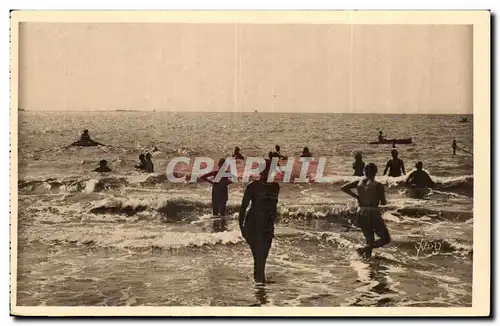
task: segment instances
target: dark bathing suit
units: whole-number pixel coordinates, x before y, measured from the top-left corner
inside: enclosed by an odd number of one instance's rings
[[[265,282],[265,265],[274,235],[274,225],[277,214],[277,207],[279,192],[279,183],[269,183],[259,180],[249,184],[245,190],[243,201],[240,211],[240,225],[246,241],[251,249],[254,260],[254,279],[258,282]],[[251,201],[251,206],[247,214],[245,215],[246,208]],[[242,222],[241,217],[245,217]]]
[[[366,244],[372,248],[378,248],[390,242],[390,236],[388,230],[382,217],[380,209],[378,206],[379,200],[385,196],[383,186],[380,182],[373,181],[368,185],[363,182],[367,179],[362,178],[357,185],[357,190],[359,197],[359,202],[360,210],[358,220],[359,227],[360,227],[366,240]],[[380,238],[379,240],[375,241],[375,232]],[[371,249],[369,253],[371,256]]]
[[[388,175],[392,177],[400,177],[402,174],[403,161],[401,159],[397,158],[396,159],[392,159],[388,161],[387,165],[389,168],[389,173]]]
[[[212,201],[213,215],[217,215],[226,216],[226,207],[228,199],[228,186],[231,182],[228,177],[222,177],[219,182],[213,182],[212,187]],[[215,176],[217,173],[215,171]]]
[[[358,176],[362,177],[364,174],[365,163],[362,161],[357,161],[353,163],[354,175],[354,176]]]

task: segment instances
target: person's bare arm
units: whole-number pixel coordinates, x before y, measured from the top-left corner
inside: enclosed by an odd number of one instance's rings
[[[386,174],[390,166],[391,161],[389,160],[387,163],[383,173],[383,175],[387,175]]]
[[[341,191],[342,191],[350,196],[359,200],[359,195],[354,192],[351,190],[357,187],[358,181],[353,181],[341,187]]]
[[[405,184],[410,184],[413,180],[415,171],[414,173],[413,171],[408,177],[405,182],[407,183]]]
[[[199,180],[205,181],[210,183],[213,184],[213,181],[207,178],[212,177],[214,177],[217,173],[217,171],[212,171],[210,172],[205,174],[199,177]]]
[[[401,159],[401,167],[403,175],[406,175],[404,164],[404,163]]]

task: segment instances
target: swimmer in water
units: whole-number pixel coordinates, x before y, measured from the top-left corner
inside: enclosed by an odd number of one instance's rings
[[[453,139],[452,147],[453,153],[453,155],[456,155],[456,151],[458,147],[455,139]]]
[[[433,181],[427,172],[423,170],[423,164],[420,160],[415,164],[416,170],[411,173],[408,177],[406,181],[406,184],[418,189],[431,188],[435,185]]]
[[[387,171],[389,171],[389,176],[392,177],[400,177],[401,175],[405,175],[405,169],[403,161],[399,158],[398,157],[398,151],[394,149],[391,151],[392,159],[388,161],[386,167],[385,167],[383,175],[386,175]]]
[[[226,209],[228,198],[228,186],[232,183],[231,178],[227,177],[223,177],[218,181],[214,180],[225,161],[225,159],[221,158],[218,163],[218,168],[206,174],[199,177],[200,180],[208,182],[212,184],[212,200],[213,216],[226,216]],[[209,179],[211,176],[213,179]]]
[[[363,257],[370,258],[372,254],[372,250],[388,244],[391,240],[389,232],[382,217],[379,205],[386,205],[387,203],[385,195],[385,191],[383,185],[375,180],[375,176],[377,172],[376,164],[370,163],[365,166],[365,177],[358,181],[354,181],[343,186],[341,190],[358,200],[359,208],[358,223],[362,231],[366,241],[366,246],[362,248],[357,249],[358,253]],[[375,242],[375,232],[380,238]],[[351,190],[357,188],[357,194]]]
[[[112,171],[107,165],[107,161],[103,159],[104,160],[100,160],[99,165],[99,167],[93,170],[93,172],[97,172],[101,173],[108,172],[112,172]]]
[[[355,161],[352,166],[354,171],[354,176],[358,176],[361,177],[364,175],[365,163],[362,159],[362,154],[360,153],[356,153],[355,157]]]
[[[139,165],[136,165],[135,168],[140,170],[145,171],[147,170],[147,162],[144,154],[140,154],[139,157],[140,162]]]
[[[282,155],[281,156],[280,150],[280,146],[278,145],[275,146],[275,151],[273,152],[271,152],[271,156],[269,157],[277,157],[281,160],[282,159],[287,159],[287,157]]]
[[[239,224],[242,236],[250,247],[254,260],[254,280],[258,283],[266,283],[265,270],[265,266],[274,236],[274,226],[277,213],[277,207],[280,188],[278,182],[269,182],[267,181],[270,170],[271,161],[266,159],[266,167],[260,174],[260,178],[252,182],[246,187],[240,208],[239,215]],[[250,209],[246,213],[247,207],[251,203]]]
[[[233,157],[237,160],[244,160],[244,156],[241,153],[241,151],[239,147],[235,147],[232,157]]]
[[[105,146],[105,145],[95,141],[90,138],[89,131],[86,129],[84,129],[80,138],[80,139],[70,145],[71,146],[96,146],[98,145]]]
[[[302,155],[301,153],[300,157],[313,157],[312,153],[310,152],[308,147],[304,147],[303,150]]]
[[[385,136],[383,135],[383,131],[379,131],[379,133],[378,138],[380,143],[384,142],[385,140]]]
[[[152,161],[152,155],[149,153],[148,152],[145,156],[146,166],[146,172],[151,173],[155,172],[154,171],[154,165]]]

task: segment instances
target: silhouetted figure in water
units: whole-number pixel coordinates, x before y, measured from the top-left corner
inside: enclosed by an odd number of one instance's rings
[[[159,151],[158,147],[154,147],[152,151],[153,152],[158,152]]]
[[[248,184],[245,190],[239,213],[239,224],[242,235],[250,247],[254,260],[254,280],[258,283],[266,283],[265,272],[265,266],[274,235],[274,225],[277,214],[277,207],[280,188],[278,183],[274,182],[268,182],[267,180],[270,170],[270,160],[266,160],[266,167],[260,174],[260,178]],[[250,209],[246,212],[247,207],[251,203]]]
[[[140,162],[139,165],[136,165],[135,168],[140,170],[145,171],[147,170],[147,162],[144,154],[140,154],[139,157]]]
[[[389,171],[389,176],[392,177],[400,177],[401,175],[405,175],[405,169],[403,161],[399,158],[398,157],[398,151],[394,149],[391,151],[392,159],[388,161],[385,169],[383,174],[386,175],[387,171]]]
[[[155,172],[154,171],[154,165],[152,161],[152,155],[149,153],[148,152],[145,156],[146,166],[146,172],[151,173]]]
[[[352,166],[354,171],[354,176],[358,176],[361,177],[364,175],[365,163],[362,159],[362,155],[361,153],[357,153],[354,157],[355,157],[355,161]]]
[[[379,131],[378,139],[380,143],[384,142],[385,140],[385,136],[383,135],[383,131]]]
[[[280,159],[285,159],[288,157],[281,155],[280,150],[280,146],[278,145],[275,146],[275,151],[271,153],[270,157],[278,157]]]
[[[310,152],[308,147],[304,147],[301,155],[299,156],[302,157],[313,157],[312,153]]]
[[[228,199],[228,186],[232,183],[231,178],[227,177],[222,177],[219,181],[215,180],[216,177],[219,171],[222,167],[226,159],[221,158],[218,163],[218,168],[202,176],[198,179],[208,182],[212,184],[212,200],[213,216],[226,216],[226,207]],[[212,176],[212,180],[208,179]]]
[[[235,147],[232,157],[236,159],[237,160],[244,160],[244,157],[241,153],[241,149],[239,147]]]
[[[104,160],[100,160],[99,165],[100,166],[92,171],[102,173],[105,172],[109,172],[113,171],[107,166],[107,161],[103,159]]]
[[[377,172],[376,164],[370,163],[365,168],[365,177],[358,181],[354,181],[343,186],[340,190],[357,199],[360,209],[358,217],[358,223],[363,233],[366,240],[366,246],[357,250],[360,255],[367,258],[371,257],[373,249],[381,247],[391,242],[390,235],[381,214],[379,205],[386,205],[387,203],[385,195],[385,191],[383,185],[375,180],[375,176]],[[380,238],[375,242],[375,232]],[[357,188],[357,194],[351,190]]]
[[[415,188],[432,188],[434,184],[434,183],[431,178],[427,172],[423,170],[423,164],[420,160],[415,164],[416,170],[411,173],[408,177],[406,181],[407,184]]]
[[[105,146],[105,145],[95,141],[90,138],[89,131],[86,129],[84,129],[80,138],[80,139],[70,145],[71,146],[85,146],[83,147],[92,146],[96,146],[98,145]]]
[[[458,147],[455,139],[453,139],[452,147],[453,153],[453,155],[456,155],[456,151]]]

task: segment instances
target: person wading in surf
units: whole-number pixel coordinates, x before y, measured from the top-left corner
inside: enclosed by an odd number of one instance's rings
[[[363,162],[361,153],[356,153],[354,157],[355,158],[355,162],[353,164],[354,176],[357,176],[362,177],[364,174],[365,163]]]
[[[392,159],[388,161],[383,174],[386,175],[387,171],[389,171],[389,176],[392,177],[400,177],[401,175],[405,175],[405,169],[403,161],[399,158],[398,157],[398,151],[394,149],[391,151]]]
[[[103,159],[104,160],[100,160],[99,165],[99,167],[93,170],[93,172],[97,172],[101,173],[108,172],[112,172],[112,171],[107,165],[107,161]]]
[[[423,198],[426,192],[426,188],[431,188],[435,185],[433,181],[427,172],[423,170],[423,164],[420,160],[415,164],[416,170],[411,173],[406,180],[406,184],[412,187],[414,195],[419,198]]]
[[[386,205],[387,203],[385,195],[385,191],[383,185],[375,180],[375,176],[377,172],[377,166],[373,163],[369,163],[365,168],[365,177],[358,181],[354,181],[345,185],[341,189],[342,191],[358,200],[359,207],[358,224],[361,229],[366,240],[366,246],[362,248],[357,249],[358,253],[363,257],[370,258],[372,254],[372,250],[388,244],[391,240],[389,232],[382,217],[379,205]],[[380,238],[375,242],[375,232]],[[351,190],[357,188],[357,194]]]
[[[152,161],[152,155],[149,153],[148,152],[145,156],[146,166],[146,172],[151,173],[155,172],[154,171],[154,165]]]
[[[144,154],[140,154],[139,157],[139,161],[140,161],[139,165],[136,165],[135,168],[142,171],[146,171],[147,169],[147,162]]]
[[[244,160],[244,156],[241,153],[241,149],[239,147],[235,147],[232,157],[233,157],[237,160]]]
[[[212,200],[213,216],[226,216],[226,209],[228,198],[228,187],[232,182],[229,177],[223,177],[218,181],[214,180],[225,161],[225,158],[221,158],[218,163],[218,168],[206,174],[199,177],[199,179],[210,183],[212,184]],[[208,179],[212,176],[213,180]]]
[[[277,214],[277,207],[280,188],[278,182],[269,182],[267,181],[270,170],[271,161],[266,159],[266,167],[260,174],[260,178],[252,182],[246,187],[240,208],[239,215],[239,224],[242,235],[251,249],[254,261],[254,280],[258,283],[266,283],[265,270],[265,266],[274,236],[274,226]],[[247,207],[251,203],[250,209],[246,212]]]

